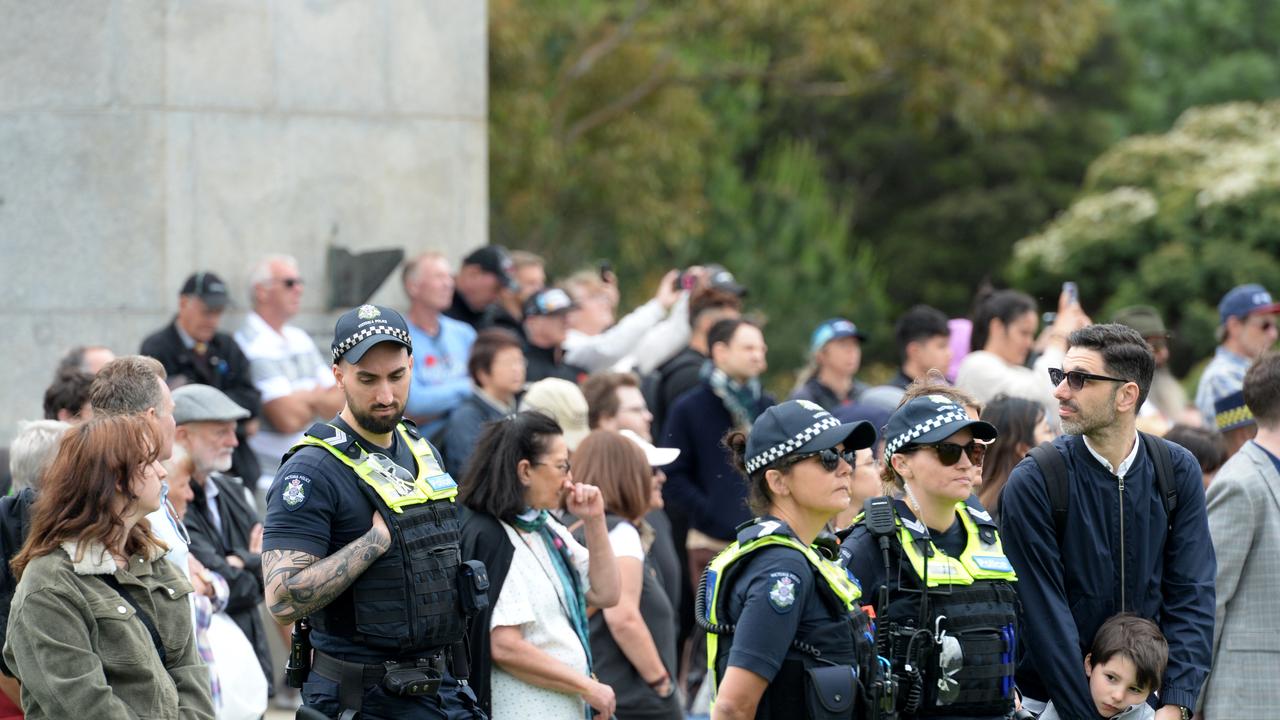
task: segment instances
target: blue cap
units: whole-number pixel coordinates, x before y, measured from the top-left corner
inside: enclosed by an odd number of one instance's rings
[[[383,342],[393,342],[403,346],[412,354],[412,344],[407,325],[399,312],[388,307],[369,304],[364,304],[343,314],[336,322],[334,340],[331,346],[333,364],[343,359],[353,364],[358,362],[369,348]]]
[[[1225,325],[1229,317],[1243,318],[1255,313],[1273,314],[1280,313],[1280,303],[1273,302],[1271,295],[1264,287],[1258,284],[1244,284],[1231,289],[1221,300],[1218,307],[1220,315],[1220,323]]]
[[[1245,402],[1242,389],[1220,398],[1214,400],[1215,424],[1219,432],[1225,432],[1257,423],[1255,418]]]
[[[890,418],[885,428],[886,442],[884,453],[885,463],[889,462],[892,455],[908,445],[930,444],[943,441],[952,435],[966,428],[970,429],[975,439],[989,441],[998,438],[998,430],[991,423],[972,419],[964,408],[947,395],[933,394],[915,398],[902,405]]]
[[[853,322],[842,318],[835,318],[822,322],[814,332],[811,338],[810,352],[815,353],[832,340],[847,337],[856,337],[861,341],[866,339],[865,334],[861,332]]]
[[[748,436],[746,447],[746,469],[748,475],[790,455],[813,453],[845,443],[846,449],[863,449],[872,447],[877,439],[877,433],[869,422],[842,423],[819,405],[807,400],[791,400],[769,408],[756,419]]]

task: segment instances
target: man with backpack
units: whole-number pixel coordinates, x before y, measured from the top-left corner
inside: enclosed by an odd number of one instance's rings
[[[1017,572],[1024,635],[1017,679],[1027,707],[1036,712],[1041,702],[1051,700],[1065,718],[1098,718],[1082,668],[1088,643],[1108,616],[1128,611],[1158,623],[1169,644],[1169,662],[1160,686],[1157,720],[1189,719],[1209,668],[1214,619],[1214,580],[1216,564],[1208,527],[1199,467],[1189,452],[1177,445],[1136,431],[1136,414],[1149,392],[1155,364],[1152,350],[1139,333],[1122,325],[1090,325],[1071,333],[1062,367],[1048,370],[1065,435],[1032,451],[1013,471],[1001,497],[1001,534],[1006,554]]]

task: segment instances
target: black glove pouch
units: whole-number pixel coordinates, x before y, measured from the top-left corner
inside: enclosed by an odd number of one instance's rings
[[[421,660],[414,664],[389,662],[385,663],[386,673],[381,683],[387,692],[396,696],[433,696],[437,694],[441,681],[441,675],[426,660]]]
[[[846,665],[825,665],[808,668],[805,672],[805,696],[808,713],[806,717],[816,720],[847,720],[853,717],[857,687],[855,669]]]

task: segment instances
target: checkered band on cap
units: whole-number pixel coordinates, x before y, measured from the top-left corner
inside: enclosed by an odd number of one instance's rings
[[[1232,429],[1255,421],[1254,416],[1247,406],[1241,406],[1223,411],[1216,414],[1215,419],[1217,429],[1222,430]]]
[[[957,422],[966,422],[971,420],[966,411],[958,405],[947,405],[939,408],[940,412],[932,418],[916,425],[887,442],[884,453],[884,462],[889,463],[892,455],[905,446],[925,434],[949,424]]]
[[[748,474],[752,474],[758,470],[798,449],[822,432],[829,429],[839,427],[842,423],[833,416],[828,415],[798,433],[791,438],[768,449],[749,459],[745,466]]]
[[[405,331],[383,323],[377,323],[364,328],[354,333],[332,348],[333,362],[336,363],[349,350],[362,341],[375,335],[385,335],[400,341],[411,348],[412,344],[409,334]]]

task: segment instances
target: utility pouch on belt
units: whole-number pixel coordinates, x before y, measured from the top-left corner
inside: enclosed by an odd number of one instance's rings
[[[853,717],[856,688],[856,672],[853,667],[844,665],[826,665],[807,668],[805,672],[805,699],[807,707],[806,717],[815,720],[847,720]]]
[[[382,681],[384,689],[396,696],[432,696],[437,694],[441,681],[441,676],[427,660],[419,660],[414,663],[385,662],[386,673]]]
[[[478,560],[469,560],[459,564],[459,580],[458,585],[460,600],[464,614],[468,617],[472,617],[479,612],[488,608],[490,604],[488,591],[490,585],[485,566],[483,562]]]

